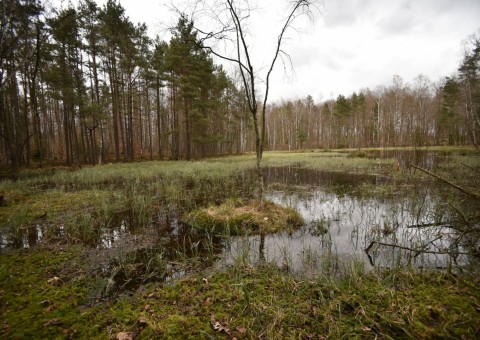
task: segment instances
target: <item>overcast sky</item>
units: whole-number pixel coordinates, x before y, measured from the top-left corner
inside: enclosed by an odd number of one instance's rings
[[[480,0],[325,0],[321,8],[321,13],[314,24],[299,22],[296,31],[291,31],[284,48],[292,58],[293,71],[289,68],[285,71],[281,62],[276,67],[270,91],[271,100],[303,98],[309,94],[317,101],[334,98],[339,94],[347,95],[366,87],[373,89],[379,85],[390,85],[394,75],[400,75],[405,82],[412,82],[417,75],[422,74],[434,82],[455,72],[462,58],[463,48],[462,42],[470,35],[480,32]],[[274,46],[279,24],[286,13],[284,4],[288,0],[252,0],[259,7],[250,24],[250,39],[256,68],[262,69],[272,57],[270,48]],[[182,2],[174,0],[120,0],[132,22],[146,22],[152,37],[156,34],[168,40],[165,28],[175,23],[177,19],[168,8],[171,3],[181,6]],[[101,7],[107,0],[96,0]]]

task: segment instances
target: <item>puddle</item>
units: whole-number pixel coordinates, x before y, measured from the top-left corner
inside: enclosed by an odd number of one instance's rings
[[[279,184],[288,190],[288,186],[317,187],[323,186],[348,187],[355,187],[364,183],[375,184],[379,184],[385,181],[382,177],[374,175],[353,174],[339,172],[327,171],[320,171],[312,169],[301,168],[300,166],[286,166],[284,167],[270,167],[264,169],[264,175],[266,179],[266,183],[271,187]]]
[[[20,228],[15,236],[9,233],[0,232],[0,254],[3,249],[14,248],[29,248],[34,245],[41,242],[44,238],[44,227],[37,224],[33,226]]]
[[[174,279],[179,278],[190,272],[206,269],[213,264],[222,250],[224,244],[223,239],[218,236],[202,234],[179,222],[177,217],[164,217],[158,223],[146,228],[135,230],[129,230],[124,222],[117,228],[113,229],[102,235],[101,241],[95,250],[91,252],[89,256],[90,266],[98,276],[108,279],[107,285],[103,293],[108,296],[116,295],[124,291],[132,291],[144,284],[155,281],[168,282]]]
[[[224,240],[218,236],[205,234],[192,229],[178,221],[178,216],[161,215],[151,226],[143,228],[136,228],[126,220],[119,219],[115,227],[102,229],[97,239],[85,241],[87,247],[82,260],[93,276],[105,279],[106,283],[97,299],[110,298],[126,291],[134,291],[144,284],[155,281],[166,282],[179,278],[188,273],[208,268],[216,261],[224,246]],[[30,248],[42,242],[53,242],[57,241],[65,242],[65,231],[62,225],[56,228],[55,233],[47,240],[44,235],[46,226],[35,225],[27,228],[21,228],[18,235],[4,234],[0,233],[0,243],[3,250],[11,248]]]

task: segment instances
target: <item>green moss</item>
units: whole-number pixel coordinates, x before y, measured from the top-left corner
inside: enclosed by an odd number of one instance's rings
[[[251,201],[245,204],[238,200],[229,200],[218,206],[212,206],[191,212],[183,219],[186,223],[196,228],[206,230],[217,233],[234,235],[255,234],[268,234],[294,230],[304,223],[303,218],[295,210],[277,205],[269,201],[265,201],[261,203],[257,201]]]
[[[143,305],[148,306],[144,316],[149,322],[144,334],[155,334],[160,337],[194,337],[204,333],[209,336],[220,335],[241,338],[256,338],[262,336],[269,338],[300,338],[314,335],[335,338],[344,336],[366,338],[382,337],[405,338],[423,338],[438,337],[443,338],[476,337],[480,324],[480,317],[477,311],[480,295],[470,278],[454,277],[439,273],[423,275],[406,272],[391,272],[352,276],[336,282],[323,278],[304,280],[298,280],[271,267],[241,269],[237,267],[208,277],[196,276],[145,294]],[[213,329],[217,322],[225,329]]]
[[[352,273],[338,280],[323,276],[306,279],[295,278],[270,265],[255,268],[250,266],[235,266],[223,272],[196,274],[164,286],[154,285],[131,296],[109,301],[92,303],[93,284],[95,277],[87,271],[82,259],[83,248],[77,246],[64,249],[38,249],[34,251],[19,251],[2,255],[0,270],[0,312],[2,316],[0,334],[1,338],[101,338],[114,337],[119,332],[134,332],[142,338],[256,338],[307,338],[313,335],[334,338],[346,337],[375,338],[477,338],[480,327],[478,277],[454,276],[437,272],[420,274],[408,271],[392,270],[366,274]]]
[[[70,277],[61,271],[62,263],[68,261],[77,254],[78,249],[73,249],[69,251],[59,251],[53,255],[47,250],[33,252],[29,251],[16,252],[2,255],[2,264],[0,274],[1,304],[1,311],[3,318],[2,332],[8,338],[31,338],[46,337],[53,338],[64,331],[68,332],[72,321],[71,316],[79,314],[79,306],[84,300],[86,293],[82,287],[79,280],[75,283],[69,284]]]
[[[68,248],[56,249],[41,248],[30,250],[14,251],[1,255],[0,276],[0,314],[2,318],[0,325],[0,337],[6,339],[39,338],[107,338],[109,333],[133,328],[138,318],[139,312],[135,306],[130,300],[120,299],[116,301],[97,302],[104,283],[97,280],[84,262],[83,256],[85,249],[79,246],[73,246]]]

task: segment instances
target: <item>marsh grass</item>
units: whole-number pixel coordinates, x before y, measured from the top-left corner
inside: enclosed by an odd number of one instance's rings
[[[267,262],[260,266],[253,266],[247,262],[241,262],[223,271],[208,271],[186,276],[167,285],[149,284],[129,297],[120,296],[108,303],[100,304],[96,298],[99,286],[110,292],[116,279],[123,285],[128,285],[143,269],[136,264],[140,253],[132,254],[125,253],[116,263],[110,281],[94,279],[86,275],[81,247],[75,246],[63,251],[43,249],[32,252],[19,251],[4,255],[0,269],[0,282],[2,290],[0,309],[3,317],[0,332],[4,338],[50,338],[60,336],[105,338],[123,331],[133,332],[143,338],[234,337],[240,338],[299,338],[320,335],[331,338],[352,337],[369,338],[373,337],[394,338],[477,338],[480,321],[477,311],[480,301],[478,276],[452,275],[435,271],[420,273],[406,270],[378,270],[365,274],[361,263],[331,264],[331,271],[317,276],[296,276],[285,270]],[[144,268],[152,276],[161,276],[168,268],[160,252]],[[219,333],[212,326],[217,321],[231,333]],[[308,255],[310,261],[315,261],[313,252]]]
[[[94,243],[103,230],[117,227],[120,219],[128,221],[129,228],[141,228],[157,223],[159,216],[173,212],[184,215],[210,207],[220,207],[231,198],[247,201],[253,198],[255,193],[254,154],[240,156],[215,158],[204,161],[184,162],[157,161],[87,167],[74,171],[65,168],[29,170],[20,173],[18,182],[0,181],[0,192],[5,198],[8,207],[0,207],[0,227],[18,238],[21,229],[30,227],[39,223],[44,226],[46,239],[58,238],[58,226],[62,225],[69,241]],[[265,152],[264,163],[266,167],[290,166],[336,173],[365,174],[376,176],[378,180],[362,182],[358,185],[347,185],[341,186],[322,183],[323,189],[339,195],[347,195],[365,199],[402,199],[417,192],[416,188],[429,186],[435,181],[409,169],[398,169],[394,159],[373,159],[366,157],[356,157],[352,150],[314,152]],[[473,170],[457,164],[464,163],[474,168],[480,165],[479,158],[474,149],[441,148],[428,148],[437,152],[449,153],[451,161],[440,163],[437,171],[448,179],[465,186],[479,187],[479,177]],[[309,186],[287,186],[275,183],[271,189],[299,192],[309,195]],[[439,193],[449,202],[456,198],[449,188],[440,188]],[[238,233],[234,226],[229,224],[223,227],[223,233]],[[446,206],[444,211],[455,210]],[[438,210],[439,221],[442,212]],[[361,152],[370,152],[363,148]],[[460,202],[454,206],[461,206]]]
[[[480,326],[478,276],[452,271],[417,270],[403,265],[392,269],[378,268],[367,270],[364,262],[340,256],[332,243],[330,225],[326,233],[323,227],[332,221],[319,219],[316,229],[323,240],[321,249],[306,246],[302,250],[303,271],[293,271],[292,254],[286,246],[279,246],[281,264],[264,254],[261,261],[262,246],[261,235],[254,244],[248,236],[242,236],[236,258],[211,269],[219,253],[218,237],[208,228],[197,234],[179,235],[174,250],[166,242],[147,247],[134,244],[141,241],[133,234],[131,248],[122,243],[110,250],[113,258],[103,259],[105,252],[73,243],[84,242],[97,247],[99,235],[121,224],[129,228],[160,228],[159,221],[171,215],[187,215],[193,211],[221,206],[233,198],[233,202],[247,202],[254,197],[254,154],[195,162],[151,162],[85,167],[76,171],[65,169],[30,170],[20,173],[18,182],[0,181],[0,193],[6,197],[7,207],[0,207],[0,226],[21,238],[25,236],[24,229],[41,226],[44,239],[56,240],[31,249],[13,250],[1,254],[0,273],[0,334],[2,338],[114,338],[118,332],[133,332],[141,338],[311,338],[317,336],[328,338],[478,338]],[[448,188],[431,186],[435,181],[415,172],[397,168],[394,160],[352,156],[348,150],[299,153],[265,153],[265,166],[294,166],[355,174],[373,174],[383,179],[377,183],[360,185],[353,190],[346,188],[344,193],[363,199],[374,196],[385,200],[409,197],[413,205],[403,205],[408,210],[416,210],[419,222],[425,213],[425,195],[439,195],[446,202],[430,213],[435,221],[444,221],[455,217],[457,221],[478,221],[478,208]],[[474,151],[454,149],[450,157],[456,165],[441,163],[436,171],[454,181],[477,188],[478,176],[458,162],[478,168],[480,164]],[[410,235],[397,235],[396,222],[393,218],[382,224],[372,226],[372,237],[394,239]],[[471,242],[473,249],[478,242],[463,230],[459,230],[463,243]],[[101,275],[93,272],[89,261],[108,266]],[[227,247],[234,237],[227,234],[221,247]],[[118,287],[136,287],[124,294]],[[228,332],[213,328],[218,321]],[[229,226],[222,233],[233,234]],[[472,273],[479,269],[472,261]],[[414,190],[428,186],[428,191]]]
[[[39,216],[46,216],[46,223],[53,225],[63,224],[70,240],[95,238],[100,229],[110,227],[117,215],[126,214],[131,227],[142,227],[152,224],[159,212],[178,211],[187,211],[223,200],[232,196],[251,197],[253,192],[250,179],[251,175],[245,174],[238,164],[222,166],[205,162],[148,162],[150,163],[109,165],[102,167],[88,167],[74,172],[67,170],[56,170],[52,172],[39,171],[37,176],[32,172],[16,183],[5,181],[0,182],[0,190],[3,194],[7,203],[7,207],[2,207],[0,214],[0,227],[15,230],[32,225]]]

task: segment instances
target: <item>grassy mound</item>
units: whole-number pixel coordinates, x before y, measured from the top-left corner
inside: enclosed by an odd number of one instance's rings
[[[231,199],[218,206],[213,206],[193,211],[185,216],[184,222],[196,228],[224,234],[236,235],[253,234],[271,234],[284,231],[293,231],[304,223],[303,219],[298,212],[290,208],[283,207],[268,201],[264,201],[262,205],[259,201],[250,201],[245,204],[241,201]]]

